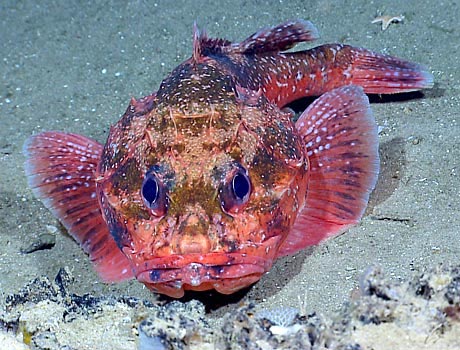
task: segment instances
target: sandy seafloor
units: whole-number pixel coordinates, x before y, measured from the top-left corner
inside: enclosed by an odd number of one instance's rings
[[[371,100],[377,123],[383,127],[380,135],[382,166],[380,179],[366,214],[361,223],[344,234],[319,246],[278,261],[272,270],[249,290],[231,297],[213,297],[208,318],[216,320],[242,302],[254,300],[260,308],[279,306],[299,306],[299,297],[307,312],[315,311],[327,315],[338,309],[356,287],[359,276],[368,266],[378,264],[394,281],[405,280],[413,272],[442,263],[458,263],[460,256],[460,36],[458,25],[460,5],[457,1],[322,1],[140,1],[1,1],[0,10],[0,303],[4,303],[5,296],[18,290],[29,281],[42,274],[53,278],[61,267],[68,266],[76,278],[73,292],[97,295],[127,295],[154,301],[157,297],[136,281],[111,286],[100,282],[85,255],[69,235],[58,233],[54,248],[26,254],[20,252],[48,231],[47,225],[58,226],[57,221],[32,194],[26,183],[23,168],[22,144],[29,135],[46,130],[59,130],[84,134],[104,144],[110,126],[124,113],[131,96],[142,97],[157,89],[162,79],[191,53],[193,21],[205,28],[210,36],[240,41],[260,28],[280,23],[288,19],[301,18],[312,20],[322,37],[315,43],[300,48],[338,42],[364,47],[421,63],[434,75],[435,87],[422,93],[381,99],[375,95]],[[404,22],[392,24],[385,32],[371,20],[379,14],[405,16]],[[210,300],[209,293],[203,293],[198,299]]]

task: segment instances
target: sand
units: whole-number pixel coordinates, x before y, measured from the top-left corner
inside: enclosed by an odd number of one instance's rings
[[[307,313],[315,311],[328,316],[338,310],[356,288],[361,274],[371,265],[380,265],[395,282],[407,280],[411,273],[440,263],[457,264],[460,256],[460,168],[460,128],[459,123],[460,87],[458,14],[460,10],[457,1],[372,2],[358,0],[354,1],[209,2],[199,1],[155,2],[140,1],[68,2],[3,1],[0,5],[0,44],[2,82],[0,88],[0,306],[8,294],[16,292],[29,281],[43,274],[53,279],[61,267],[68,266],[76,279],[71,291],[82,294],[119,296],[126,295],[155,302],[157,297],[136,281],[112,285],[103,284],[92,269],[86,256],[39,201],[35,199],[27,185],[23,170],[22,144],[29,135],[46,130],[59,130],[80,133],[104,143],[109,128],[124,112],[131,96],[142,97],[157,89],[162,79],[176,66],[191,54],[192,25],[194,20],[212,36],[241,40],[259,28],[277,24],[292,18],[309,19],[318,27],[321,37],[314,45],[338,42],[364,47],[417,62],[426,66],[436,79],[434,88],[421,93],[381,98],[377,95],[371,98],[373,111],[382,130],[380,134],[382,172],[370,205],[361,223],[344,234],[319,246],[278,261],[272,270],[249,290],[227,297],[205,293],[188,297],[207,301],[207,317],[212,323],[242,303],[253,301],[257,308],[303,305]],[[404,22],[391,24],[385,31],[371,20],[381,15],[404,15]],[[34,243],[51,240],[48,249],[26,253]]]

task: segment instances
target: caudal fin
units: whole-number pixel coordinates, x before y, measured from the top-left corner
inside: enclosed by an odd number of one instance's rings
[[[421,65],[391,56],[370,51],[366,49],[339,44],[328,44],[304,51],[276,54],[270,59],[254,57],[258,64],[248,66],[246,75],[258,77],[263,91],[268,99],[281,107],[297,99],[309,96],[319,96],[338,87],[349,85],[357,85],[362,87],[365,93],[372,94],[389,94],[407,92],[433,87],[433,76]]]
[[[352,53],[353,57],[351,72],[352,76],[351,80],[351,84],[362,86],[367,94],[387,94],[414,91],[432,87],[434,82],[432,74],[427,71],[424,67],[418,64],[391,56],[377,53],[366,49],[349,47],[349,49]]]
[[[101,212],[96,194],[95,172],[102,153],[102,145],[81,135],[57,132],[45,132],[30,137],[24,145],[23,151],[26,157],[25,170],[29,185],[34,193],[44,204],[63,224],[71,235],[79,242],[82,247],[90,256],[96,270],[105,281],[120,281],[134,277],[129,262],[119,249],[110,234]]]
[[[364,212],[370,193],[376,184],[379,168],[377,129],[367,98],[360,86],[347,86],[335,89],[323,95],[307,108],[296,123],[296,128],[303,136],[310,163],[310,177],[305,206],[299,214],[295,223],[277,256],[291,254],[308,246],[314,245],[330,237],[341,233],[358,223]]]

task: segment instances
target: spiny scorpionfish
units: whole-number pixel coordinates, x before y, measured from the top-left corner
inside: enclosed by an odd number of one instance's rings
[[[309,21],[295,20],[257,32],[239,43],[209,38],[194,27],[193,56],[181,64],[162,82],[157,92],[137,100],[133,98],[121,120],[111,127],[107,142],[104,146],[84,136],[59,132],[44,132],[30,137],[24,146],[28,182],[33,191],[64,225],[89,255],[102,279],[106,281],[119,281],[135,277],[153,291],[176,297],[183,296],[185,290],[201,291],[213,289],[228,295],[259,280],[277,258],[290,254],[343,232],[360,220],[376,182],[379,166],[377,128],[365,93],[378,94],[406,92],[432,87],[434,78],[423,67],[401,59],[342,44],[330,44],[303,51],[285,52],[297,43],[315,40],[319,34]],[[288,103],[306,96],[320,96],[294,122],[292,112],[284,108]]]

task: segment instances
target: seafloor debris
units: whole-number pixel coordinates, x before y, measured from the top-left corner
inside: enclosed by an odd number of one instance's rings
[[[374,18],[371,23],[381,23],[381,27],[382,31],[384,31],[388,28],[391,23],[399,23],[401,22],[406,18],[402,15],[393,16],[387,15],[381,15]]]
[[[32,242],[27,245],[20,248],[21,253],[27,254],[32,253],[36,251],[50,249],[54,247],[56,243],[56,233],[58,230],[56,226],[50,225],[46,225],[47,232],[41,234]]]
[[[74,350],[100,348],[115,349],[161,350],[178,349],[190,350],[225,349],[231,350],[250,349],[302,349],[306,350],[325,349],[341,350],[384,349],[451,349],[460,348],[460,266],[450,267],[440,266],[415,276],[410,282],[397,283],[387,279],[379,268],[368,268],[359,281],[359,290],[334,318],[326,319],[318,314],[302,315],[300,310],[290,307],[258,311],[252,303],[241,306],[226,314],[218,326],[211,326],[203,304],[194,300],[187,302],[174,301],[163,305],[130,297],[99,297],[73,294],[68,291],[74,280],[67,269],[62,269],[53,282],[45,277],[37,278],[16,294],[7,297],[2,303],[0,314],[0,339],[8,341],[10,348],[25,349],[59,349]]]

